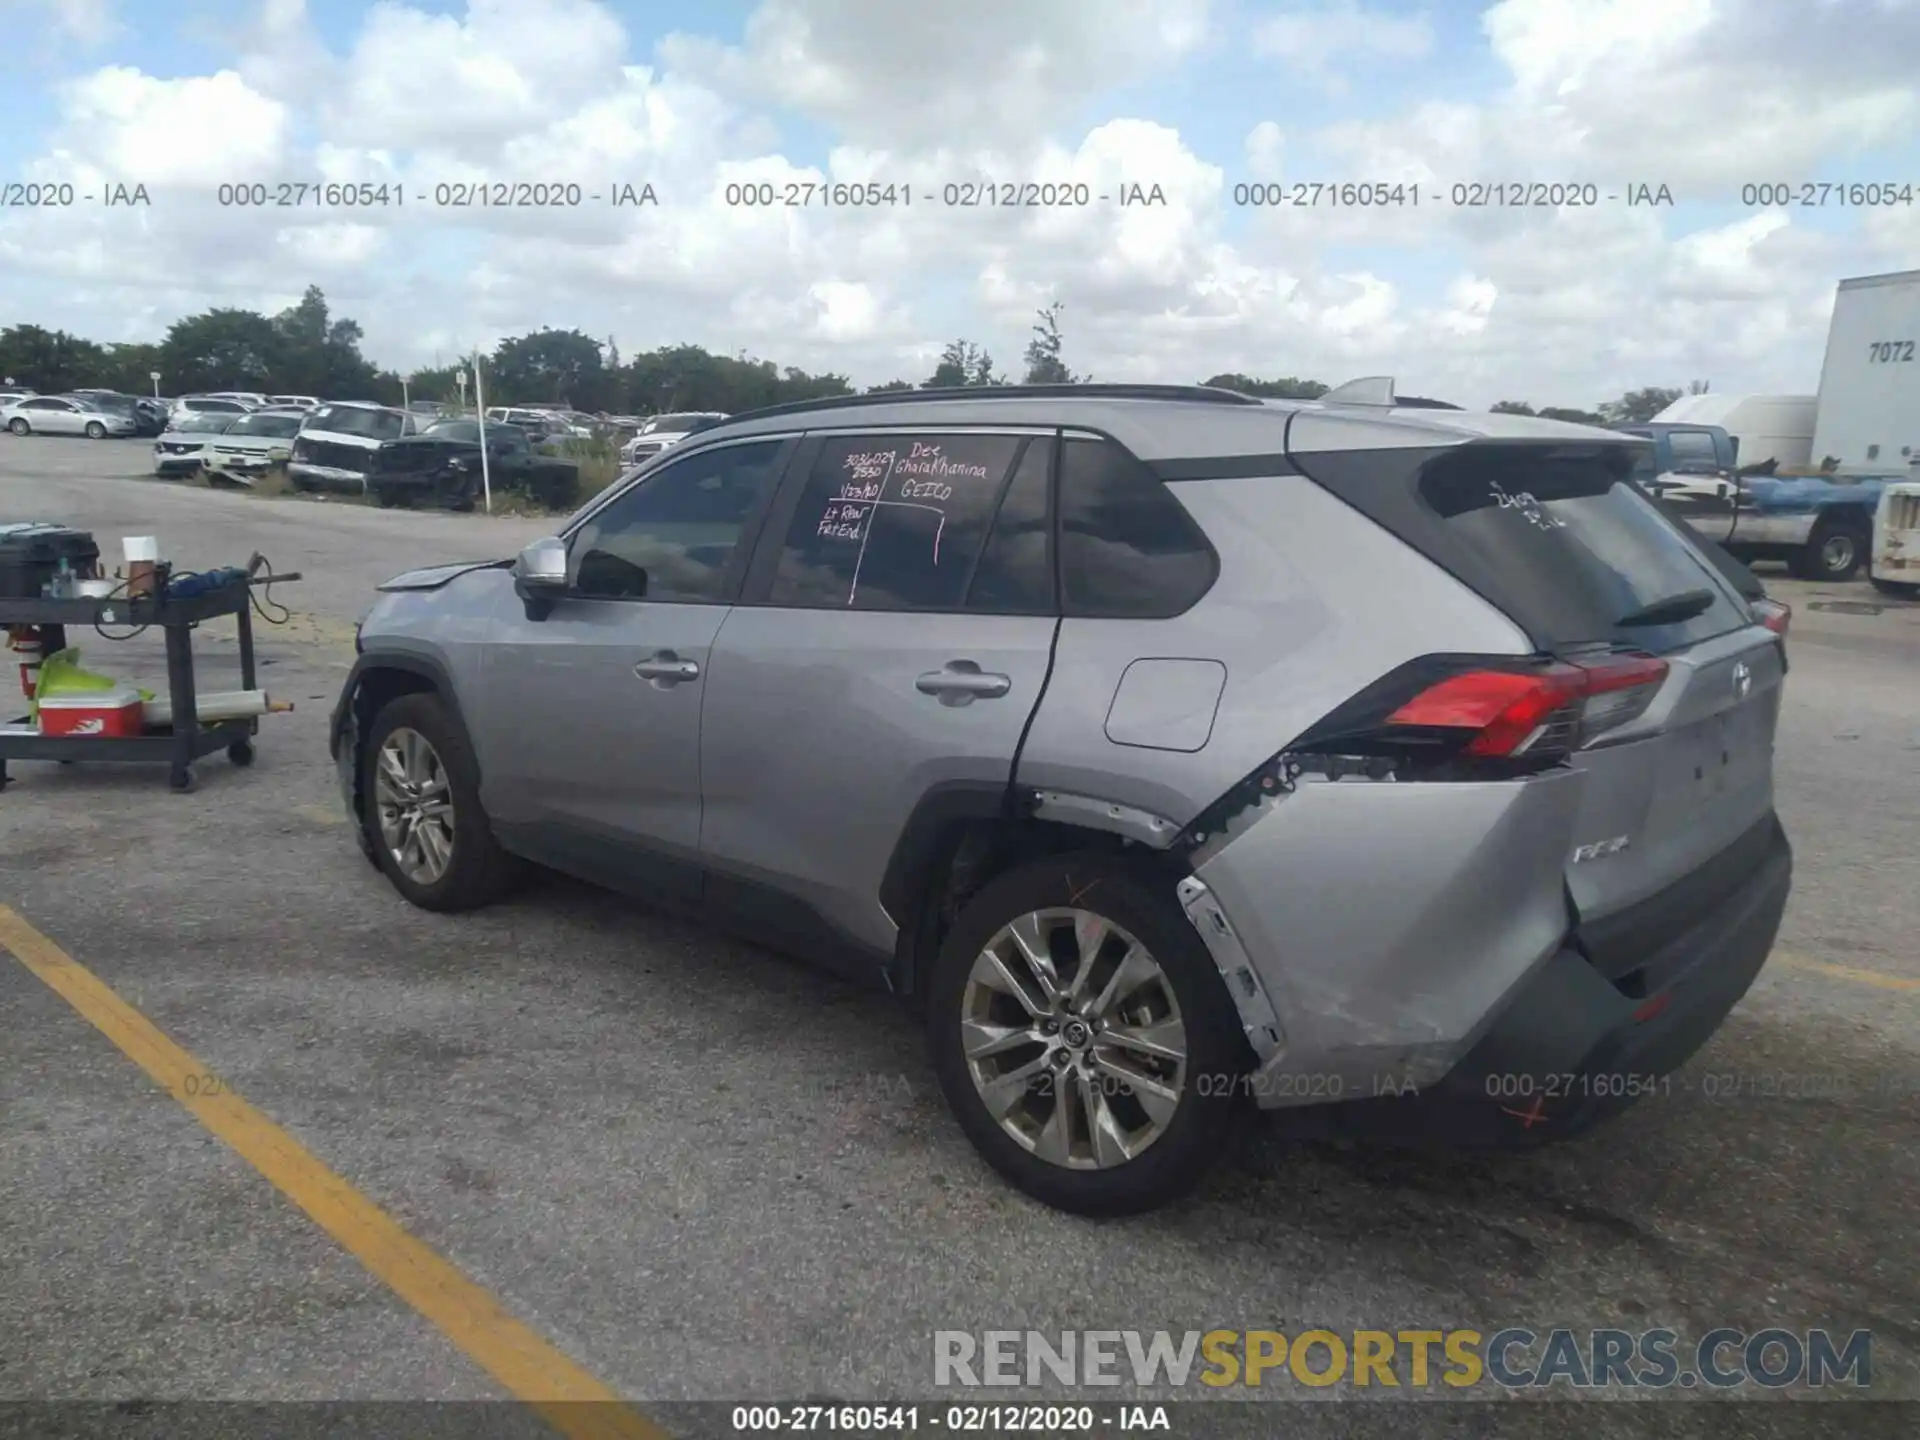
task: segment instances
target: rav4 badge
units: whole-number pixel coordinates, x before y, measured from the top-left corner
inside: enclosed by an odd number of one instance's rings
[[[1628,848],[1630,843],[1630,835],[1621,835],[1610,839],[1579,846],[1572,852],[1572,863],[1581,863],[1613,855]]]

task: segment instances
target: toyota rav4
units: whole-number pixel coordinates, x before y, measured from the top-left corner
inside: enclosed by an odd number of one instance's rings
[[[1775,813],[1770,769],[1786,659],[1782,627],[1631,481],[1637,440],[1582,426],[1396,400],[1391,381],[1360,381],[1309,403],[1155,386],[1024,387],[824,399],[731,418],[639,468],[517,559],[419,570],[383,585],[333,721],[332,748],[362,848],[406,899],[433,910],[463,910],[502,897],[527,864],[551,867],[693,913],[911,998],[928,1019],[933,1066],[959,1125],[992,1166],[1034,1197],[1085,1214],[1145,1210],[1195,1183],[1244,1103],[1314,1112],[1343,1132],[1451,1144],[1522,1145],[1580,1132],[1648,1091],[1698,1049],[1748,988],[1771,948],[1790,884],[1791,852]]]

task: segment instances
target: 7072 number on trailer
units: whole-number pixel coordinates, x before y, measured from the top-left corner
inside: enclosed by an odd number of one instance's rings
[[[1915,360],[1915,342],[1911,340],[1872,342],[1869,347],[1869,363],[1886,363],[1909,362]]]

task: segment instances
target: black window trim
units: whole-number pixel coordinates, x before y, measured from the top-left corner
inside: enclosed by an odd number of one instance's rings
[[[773,461],[774,480],[746,518],[723,576],[719,595],[705,599],[661,599],[650,596],[586,595],[575,590],[571,581],[562,601],[567,604],[641,604],[703,606],[730,606],[737,604],[771,511],[787,481],[801,437],[790,433],[741,437],[674,456],[671,464],[654,467],[601,499],[565,528],[559,537],[567,544],[570,576],[574,573],[573,542],[587,523],[612,504],[680,464],[729,446],[775,442],[781,445]]]
[[[986,434],[1053,443],[1048,501],[1054,510],[1053,480],[1057,477],[1060,432],[1057,426],[1011,423],[943,423],[935,421],[888,425],[846,425],[807,430],[804,441],[786,470],[773,506],[768,510],[744,586],[735,602],[739,606],[813,613],[944,615],[1055,619],[1059,612],[1045,616],[1037,612],[972,610],[962,607],[917,607],[909,610],[857,609],[846,607],[773,605],[769,599],[789,530],[821,450],[829,441],[853,436]],[[1003,477],[966,585],[970,590],[980,555],[991,538],[1000,507],[1029,445],[1023,443]],[[1058,597],[1058,567],[1050,553]]]

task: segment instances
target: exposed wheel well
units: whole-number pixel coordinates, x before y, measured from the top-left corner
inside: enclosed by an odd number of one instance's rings
[[[972,816],[938,822],[919,879],[903,896],[906,913],[894,915],[901,935],[892,978],[895,990],[908,995],[922,995],[938,951],[962,906],[988,882],[1018,866],[1048,855],[1087,851],[1140,857],[1144,862],[1165,868],[1169,890],[1185,872],[1176,859],[1106,830],[1003,814],[995,817]]]
[[[441,687],[429,676],[415,669],[381,665],[369,668],[360,675],[353,696],[353,725],[351,734],[356,745],[363,742],[373,719],[385,706],[401,696],[417,693],[441,694]],[[353,814],[363,814],[360,756],[350,756],[353,791]]]

